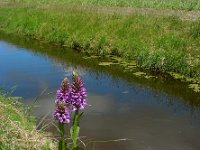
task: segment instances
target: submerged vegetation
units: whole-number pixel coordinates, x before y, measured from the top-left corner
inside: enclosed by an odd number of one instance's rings
[[[34,119],[30,117],[26,117],[22,104],[15,98],[6,97],[1,94],[0,97],[0,121],[1,119],[0,128],[0,149],[3,150],[15,150],[28,149],[39,150],[37,149],[45,150],[49,150],[56,149],[55,144],[49,139],[44,135],[44,133],[38,131],[36,128]]]

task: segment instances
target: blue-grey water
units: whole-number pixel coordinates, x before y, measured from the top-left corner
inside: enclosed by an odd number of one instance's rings
[[[182,83],[178,81],[160,76],[156,79],[148,79],[138,78],[129,73],[124,72],[120,67],[98,66],[98,62],[103,60],[98,59],[92,60],[83,59],[81,54],[69,50],[65,50],[40,44],[34,41],[26,40],[22,40],[2,36],[0,39],[0,85],[8,90],[15,86],[17,87],[12,96],[24,97],[22,101],[26,104],[31,103],[35,97],[39,95],[43,90],[47,88],[46,94],[41,97],[34,112],[39,122],[42,117],[48,113],[50,119],[54,106],[55,92],[64,76],[71,78],[71,73],[73,69],[77,69],[83,80],[88,92],[88,102],[89,106],[86,107],[84,115],[81,121],[81,131],[80,135],[83,141],[87,144],[87,149],[106,150],[200,150],[200,116],[199,109],[200,99],[198,94],[187,88],[187,83]],[[50,127],[48,130],[55,134],[56,130]],[[101,141],[94,144],[92,141]]]

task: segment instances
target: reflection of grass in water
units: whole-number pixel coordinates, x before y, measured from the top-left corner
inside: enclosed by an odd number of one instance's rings
[[[158,8],[165,8],[178,9],[195,10],[200,9],[200,4],[199,0],[5,0],[3,1],[16,2],[29,2],[48,3],[68,3],[83,4],[81,5],[88,4],[100,5],[109,6],[114,6],[127,7],[125,6],[134,7],[139,7]]]
[[[192,89],[194,90],[192,91],[199,92],[200,92],[200,85],[198,84],[189,84],[189,86],[188,87]]]

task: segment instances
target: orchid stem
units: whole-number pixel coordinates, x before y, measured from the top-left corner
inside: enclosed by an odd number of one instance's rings
[[[61,138],[59,142],[59,150],[66,150],[65,136],[65,130],[64,123],[59,123],[59,127],[60,133]]]
[[[79,124],[79,110],[78,108],[75,112],[73,120],[73,133],[76,138],[75,140],[74,138],[73,144],[73,148],[76,148],[77,146],[77,138],[79,137],[77,137],[79,133],[78,134],[79,130],[78,132],[79,128],[78,130]]]

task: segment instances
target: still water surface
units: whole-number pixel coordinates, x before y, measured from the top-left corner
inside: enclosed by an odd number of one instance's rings
[[[200,150],[200,116],[199,109],[200,99],[199,95],[187,88],[187,83],[182,83],[170,78],[146,79],[134,77],[131,73],[125,73],[122,68],[116,66],[108,67],[98,66],[98,63],[101,59],[86,60],[82,58],[82,54],[75,53],[70,50],[63,50],[33,41],[4,36],[0,36],[0,85],[7,89],[16,85],[17,87],[13,95],[23,97],[23,103],[29,103],[46,88],[48,88],[48,92],[52,92],[41,97],[36,108],[34,113],[39,121],[47,113],[51,114],[54,107],[55,92],[64,76],[71,78],[71,72],[73,68],[77,69],[83,79],[88,92],[88,103],[91,105],[87,107],[81,122],[81,136],[84,136],[83,141],[103,141],[121,139],[129,139],[128,141],[124,141],[101,143],[89,144],[88,149],[109,150]],[[49,128],[50,132],[56,133],[55,129]]]

